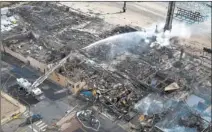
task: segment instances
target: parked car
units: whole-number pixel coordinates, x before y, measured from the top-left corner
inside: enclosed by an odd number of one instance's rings
[[[42,119],[42,116],[39,114],[36,114],[32,115],[32,116],[27,118],[26,120],[26,124],[30,124],[38,121]]]
[[[42,119],[42,116],[39,114],[35,114],[29,117],[23,122],[20,124],[19,123],[19,127],[23,127],[30,124],[38,121]]]

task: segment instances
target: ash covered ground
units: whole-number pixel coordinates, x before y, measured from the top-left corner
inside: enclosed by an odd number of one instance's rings
[[[72,11],[64,10],[68,7],[61,7],[57,5],[53,2],[49,3],[43,2],[31,2],[27,4],[22,4],[16,7],[9,10],[9,16],[17,16],[15,21],[17,25],[9,31],[2,32],[3,45],[7,45],[11,49],[22,54],[26,56],[30,56],[40,61],[48,64],[49,63],[62,58],[73,50],[77,50],[87,46],[92,43],[112,35],[121,33],[125,32],[129,32],[136,29],[128,27],[114,26],[109,24],[98,18],[89,16]]]
[[[30,56],[48,64],[59,60],[63,58],[71,52],[73,52],[72,58],[62,67],[57,71],[61,74],[69,78],[74,82],[86,82],[89,88],[97,89],[98,93],[97,98],[88,99],[93,105],[97,105],[99,109],[104,110],[115,118],[125,122],[129,122],[134,125],[131,129],[141,131],[153,131],[154,126],[164,131],[168,129],[173,130],[186,131],[192,129],[192,130],[201,131],[207,127],[209,123],[204,124],[202,120],[208,120],[207,108],[209,108],[211,96],[207,94],[211,92],[211,68],[203,58],[184,52],[178,43],[181,43],[180,38],[168,38],[169,45],[161,46],[159,42],[152,45],[157,39],[153,36],[148,37],[144,31],[136,32],[135,31],[139,29],[127,26],[122,27],[111,25],[98,18],[85,15],[58,6],[54,3],[35,2],[25,5],[21,5],[11,10],[11,13],[18,15],[18,25],[10,31],[3,32],[3,44],[8,46],[9,48],[26,56]],[[187,109],[187,105],[182,111],[188,113],[187,118],[174,119],[180,114],[175,109],[192,94],[197,95],[204,99],[204,110],[198,111],[201,116],[197,118],[193,117],[196,113]],[[195,119],[199,123],[196,126],[194,122],[186,123],[189,119]],[[198,105],[188,107],[194,109],[199,108],[199,102],[194,102]],[[166,123],[174,120],[175,123],[170,126]],[[140,116],[145,116],[141,120]],[[178,128],[178,124],[183,127]],[[127,34],[116,35],[121,33]],[[125,32],[133,32],[135,33],[127,33]]]
[[[153,126],[165,131],[165,126],[161,127],[159,122],[165,120],[173,120],[168,116],[175,116],[180,113],[171,113],[171,109],[177,108],[178,103],[187,99],[193,94],[200,96],[206,100],[208,100],[209,94],[208,95],[203,91],[211,91],[211,81],[210,83],[211,76],[210,67],[203,62],[201,57],[195,56],[185,52],[180,47],[175,44],[179,40],[173,41],[173,39],[180,39],[178,38],[173,38],[169,40],[169,46],[162,46],[156,44],[153,46],[147,41],[142,32],[135,32],[133,33],[128,33],[115,36],[99,41],[81,49],[80,52],[76,52],[75,58],[69,61],[61,71],[61,74],[68,76],[75,81],[85,81],[88,85],[88,86],[99,90],[100,95],[98,100],[89,100],[92,102],[97,102],[109,109],[108,112],[115,115],[115,117],[131,122],[132,124],[136,124],[135,121],[141,113],[146,115],[145,120],[141,121],[144,123],[139,130],[153,131]],[[201,131],[207,128],[208,125],[204,125],[197,127],[186,124],[179,124],[184,127],[176,128],[177,121],[172,128],[166,128],[171,130],[178,129],[183,131],[190,130],[194,130]],[[187,105],[183,104],[186,110],[189,114],[188,118],[197,115],[189,110],[189,107],[195,108],[189,104],[187,109]],[[210,108],[208,101],[203,104]],[[203,115],[196,120],[203,120],[204,123]],[[150,94],[154,95],[149,97]]]

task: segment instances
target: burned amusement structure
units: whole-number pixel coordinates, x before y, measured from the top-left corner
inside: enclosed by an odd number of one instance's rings
[[[210,110],[210,95],[206,93],[202,93],[204,88],[209,93],[211,88],[210,80],[211,76],[210,69],[210,62],[204,61],[200,58],[192,56],[193,55],[184,52],[180,47],[176,46],[179,38],[174,38],[170,40],[170,45],[164,47],[154,41],[155,45],[151,44],[152,39],[141,38],[145,34],[141,32],[134,32],[111,37],[88,46],[78,51],[73,54],[74,57],[67,62],[61,70],[61,74],[68,76],[74,81],[79,83],[72,87],[72,90],[78,97],[83,98],[98,106],[100,110],[104,110],[106,107],[108,112],[114,115],[114,120],[121,119],[127,121],[131,121],[139,115],[144,115],[152,121],[147,123],[150,126],[157,122],[156,117],[161,119],[168,118],[163,114],[168,114],[173,109],[178,108],[178,105],[182,105],[190,114],[199,115],[201,104],[205,106],[205,113],[198,118],[198,120],[207,120],[206,122],[210,122],[209,114],[206,109]],[[200,127],[201,131],[207,128],[210,123],[206,123],[207,125]],[[183,126],[178,130],[184,130]],[[199,97],[202,94],[204,98]],[[189,128],[192,126],[187,124]]]
[[[190,43],[181,35],[175,34],[160,27],[153,28],[146,30],[140,28],[127,26],[117,26],[104,22],[102,19],[73,11],[68,7],[51,2],[33,2],[29,4],[21,4],[13,8],[4,8],[2,15],[3,24],[1,25],[2,29],[2,44],[1,49],[5,54],[9,54],[42,73],[42,76],[31,84],[30,82],[30,89],[36,87],[48,79],[66,88],[70,96],[82,101],[87,106],[76,115],[79,122],[83,124],[87,124],[95,126],[95,131],[101,130],[102,123],[95,117],[90,109],[102,114],[128,131],[162,131],[199,132],[208,131],[211,121],[211,49],[204,47],[198,55],[193,53],[185,48],[186,43]],[[174,16],[186,19],[184,15],[189,12],[193,23],[194,21],[203,22],[207,18],[199,14],[181,9],[177,3],[177,14]]]

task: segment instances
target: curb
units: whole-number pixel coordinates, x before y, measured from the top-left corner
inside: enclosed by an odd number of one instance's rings
[[[1,96],[14,105],[18,107],[19,107],[19,109],[12,113],[8,115],[7,116],[7,117],[1,120],[1,123],[2,125],[12,120],[12,118],[13,120],[12,115],[17,114],[15,115],[20,114],[21,114],[26,111],[26,107],[18,102],[18,101],[13,98],[5,93],[1,91]]]

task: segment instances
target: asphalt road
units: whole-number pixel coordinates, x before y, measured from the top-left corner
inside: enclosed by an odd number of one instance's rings
[[[15,87],[10,85],[14,84],[15,85],[16,78],[21,78],[19,77],[25,78],[29,81],[33,82],[42,75],[37,71],[31,67],[26,65],[13,57],[7,54],[3,54],[2,57],[2,61],[7,63],[8,64],[10,68],[9,72],[4,72],[4,76],[6,76],[6,77],[1,79],[2,84],[7,80],[2,80],[3,79],[7,79],[7,76],[12,76],[7,83],[7,85],[10,86],[6,88]],[[54,101],[65,97],[66,95],[67,97],[67,93],[66,91],[62,92],[58,92],[64,89],[60,86],[48,80],[46,80],[38,87],[41,88],[44,93],[45,96],[49,99]],[[55,94],[56,93],[58,94]]]
[[[45,81],[38,87],[41,88],[44,94],[45,98],[44,100],[40,101],[36,100],[33,96],[26,96],[24,92],[25,91],[18,91],[18,86],[16,82],[16,78],[21,78],[19,77],[25,78],[32,82],[36,80],[41,74],[37,71],[31,67],[26,65],[13,57],[7,54],[2,54],[1,69],[1,78],[2,90],[18,100],[28,108],[30,107],[30,112],[33,113],[37,114],[41,114],[43,118],[41,124],[45,124],[42,127],[39,123],[40,127],[37,126],[33,127],[34,131],[35,132],[39,131],[39,129],[47,125],[50,125],[58,120],[64,116],[66,111],[72,108],[68,103],[67,99],[68,93],[65,89],[58,85],[48,80]],[[20,120],[18,122],[16,119],[15,124],[13,121],[4,126],[2,126],[2,129],[6,132],[12,132],[13,129],[17,129],[18,125],[19,124],[25,120],[29,115],[22,115]],[[27,132],[32,132],[31,126],[30,125],[23,128],[21,129]]]

